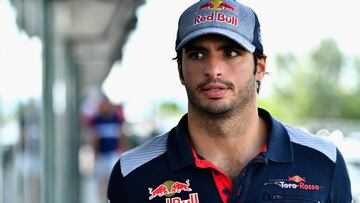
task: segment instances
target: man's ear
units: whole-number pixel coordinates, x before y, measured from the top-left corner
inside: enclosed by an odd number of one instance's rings
[[[181,62],[178,61],[177,63],[178,65],[178,69],[179,77],[182,85],[183,84],[184,85],[185,84],[182,70],[182,66]]]
[[[255,75],[256,73],[256,79],[257,81],[261,81],[264,77],[266,73],[266,57],[261,57],[257,59],[257,69]]]

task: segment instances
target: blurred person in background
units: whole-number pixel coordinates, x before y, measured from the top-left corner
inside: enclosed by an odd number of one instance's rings
[[[334,144],[296,128],[285,125],[273,118],[269,112],[257,106],[257,95],[260,90],[261,81],[266,73],[266,59],[263,48],[258,17],[252,9],[234,0],[200,0],[189,7],[180,15],[175,49],[180,81],[185,87],[188,98],[188,113],[184,115],[176,126],[168,132],[152,139],[142,145],[122,154],[113,169],[108,186],[108,198],[110,203],[134,203],[163,202],[167,203],[184,202],[192,203],[205,202],[248,202],[254,203],[273,202],[309,202],[350,203],[352,199],[350,182],[345,163],[341,154]]]
[[[91,130],[88,138],[88,142],[92,147],[94,151],[95,155],[95,168],[94,173],[96,178],[99,191],[99,195],[100,199],[105,199],[107,182],[110,175],[111,169],[114,164],[118,158],[121,152],[127,149],[127,145],[126,136],[122,132],[122,126],[125,121],[121,106],[112,104],[106,96],[102,95],[101,99],[98,105],[97,111],[87,120],[88,125]]]

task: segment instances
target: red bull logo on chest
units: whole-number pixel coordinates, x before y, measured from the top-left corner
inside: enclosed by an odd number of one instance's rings
[[[156,197],[163,197],[161,196],[171,197],[175,195],[176,193],[180,193],[184,191],[191,192],[192,190],[190,187],[190,183],[189,179],[184,182],[186,183],[176,181],[168,180],[154,189],[152,188],[148,188],[149,192],[150,195],[149,200],[151,200]],[[175,199],[174,202],[170,198],[169,202],[172,203],[177,203],[177,200],[180,198],[172,198]],[[184,201],[184,203],[194,203],[196,202],[190,201]],[[190,196],[190,200],[195,198],[192,196]],[[179,201],[179,203],[183,203],[183,201]],[[197,196],[197,192],[192,194],[196,194]],[[165,201],[168,203],[168,200]]]

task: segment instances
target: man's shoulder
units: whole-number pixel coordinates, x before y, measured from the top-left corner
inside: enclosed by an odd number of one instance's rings
[[[152,160],[166,152],[167,146],[168,132],[163,134],[162,134],[152,138],[146,142],[124,153],[120,156],[120,163],[122,175],[125,177],[126,176],[134,170],[139,167]]]
[[[286,128],[290,138],[290,141],[297,144],[308,147],[319,152],[320,152],[328,157],[331,161],[335,163],[337,158],[337,149],[334,143],[319,136],[314,135],[299,128],[294,127],[286,125],[285,124],[285,128]]]

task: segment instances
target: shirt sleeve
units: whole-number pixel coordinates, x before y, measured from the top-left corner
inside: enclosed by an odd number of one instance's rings
[[[120,161],[117,161],[112,170],[109,180],[108,184],[107,193],[108,203],[118,203],[122,202],[120,198],[121,194],[121,183],[123,178],[121,172]]]
[[[331,203],[352,203],[351,185],[349,176],[345,161],[342,155],[338,149],[337,150],[337,156],[334,171],[332,183],[331,198]]]

